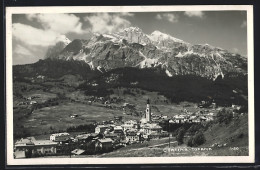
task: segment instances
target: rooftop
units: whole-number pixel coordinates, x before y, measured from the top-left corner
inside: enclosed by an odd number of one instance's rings
[[[58,142],[54,142],[49,140],[38,140],[33,143],[36,145],[56,145],[57,143]]]
[[[34,145],[34,141],[35,141],[37,140],[33,137],[28,137],[26,138],[22,138],[15,143],[15,145]]]
[[[106,138],[104,139],[98,139],[99,142],[104,143],[112,142],[114,141],[110,138]]]
[[[69,136],[70,134],[66,132],[62,133],[58,133],[50,135],[52,136]]]
[[[156,129],[161,129],[162,127],[157,124],[152,123],[154,124],[152,124],[148,123],[150,124],[146,124],[145,127],[145,128]]]

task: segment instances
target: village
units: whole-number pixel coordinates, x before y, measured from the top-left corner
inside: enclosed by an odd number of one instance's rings
[[[76,155],[99,154],[109,152],[125,146],[137,143],[143,143],[147,141],[164,138],[168,138],[171,134],[167,131],[159,124],[162,122],[168,122],[168,125],[172,124],[193,123],[202,123],[214,120],[216,114],[206,109],[195,112],[190,112],[185,109],[184,108],[183,113],[169,117],[162,114],[152,114],[151,109],[150,101],[148,98],[145,113],[139,121],[135,120],[130,120],[122,121],[122,116],[115,116],[113,120],[105,121],[97,123],[95,129],[95,133],[83,133],[75,135],[72,135],[67,132],[51,134],[48,140],[36,140],[35,137],[30,137],[22,138],[14,143],[14,157],[19,158],[36,157],[62,155]],[[202,101],[198,107],[202,108],[209,103]],[[215,103],[210,103],[211,107],[215,110],[217,109]],[[240,109],[237,105],[232,105],[232,108]],[[73,117],[78,117],[77,113],[70,116]],[[128,103],[124,103],[125,107],[129,105]]]

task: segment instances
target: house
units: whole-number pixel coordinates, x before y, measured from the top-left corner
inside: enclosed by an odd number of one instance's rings
[[[104,134],[105,138],[109,138],[113,140],[117,140],[118,139],[118,135],[113,133],[106,133],[108,134]]]
[[[32,145],[34,141],[35,141],[37,140],[33,137],[29,137],[25,138],[21,138],[21,139],[16,141],[15,145],[23,146],[26,145]]]
[[[200,122],[204,122],[208,120],[207,119],[205,116],[201,116],[200,118]]]
[[[113,149],[113,145],[112,144],[113,140],[109,138],[105,138],[103,139],[97,139],[95,145],[96,149],[101,150],[106,152],[107,151],[111,151]]]
[[[130,121],[126,121],[123,125],[120,126],[123,128],[123,131],[132,130],[136,128],[137,126],[137,121],[133,120],[128,120]]]
[[[96,141],[98,139],[103,137],[103,135],[98,133],[93,133],[89,134],[89,140]]]
[[[90,138],[90,134],[80,134],[82,135],[77,135],[74,140],[74,142],[78,142],[85,143],[91,140]]]
[[[47,154],[54,153],[54,155],[57,151],[57,144],[59,143],[48,140],[38,140],[34,142],[35,145],[32,151],[32,153],[39,152],[37,153]]]
[[[15,159],[22,158],[26,158],[25,151],[16,150],[14,153],[14,157]]]
[[[120,126],[116,126],[115,128],[114,126],[114,130],[113,133],[120,137],[124,136],[124,132],[122,127]]]
[[[144,127],[143,125],[144,133],[144,134],[148,134],[148,135],[152,133],[153,132],[161,133],[162,129],[162,127],[157,124],[154,123],[150,124],[152,123],[147,123]]]
[[[122,121],[122,116],[114,116],[114,120],[117,121]]]
[[[52,134],[50,137],[50,141],[60,142],[64,142],[69,140],[70,138],[70,134],[65,132],[64,133],[60,133]]]
[[[175,123],[175,121],[171,119],[170,118],[169,123]]]
[[[98,133],[96,134],[100,133],[104,133],[107,128],[109,128],[109,126],[105,125],[98,125],[95,129],[95,133]]]
[[[182,117],[176,117],[175,119],[175,123],[184,123],[184,118]]]
[[[78,114],[74,114],[69,117],[73,118],[78,117]]]
[[[55,154],[56,152],[57,142],[55,142],[48,140],[35,140],[35,138],[33,137],[29,137],[24,139],[23,138],[15,143],[15,151],[31,151],[32,154],[37,153],[46,154],[53,153]],[[19,154],[20,157],[21,155],[21,153],[17,153]]]
[[[37,102],[35,101],[30,101],[30,105],[37,104]]]
[[[169,136],[169,132],[165,131],[162,130],[160,134],[160,137],[168,137]]]
[[[191,116],[188,121],[190,123],[195,123],[197,118],[197,116]]]
[[[130,131],[126,133],[126,141],[130,143],[133,143],[139,141],[140,136],[134,131]]]
[[[165,116],[160,117],[163,119],[167,119],[169,117],[165,115]]]
[[[160,133],[156,132],[151,132],[148,136],[149,139],[160,139],[161,135]]]

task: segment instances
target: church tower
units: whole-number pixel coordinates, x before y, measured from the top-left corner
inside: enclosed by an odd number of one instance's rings
[[[150,101],[148,98],[147,103],[146,112],[146,116],[145,117],[147,122],[150,122],[151,120],[151,112]]]

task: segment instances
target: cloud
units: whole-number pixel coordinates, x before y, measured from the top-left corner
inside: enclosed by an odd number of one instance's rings
[[[242,28],[246,28],[247,26],[247,21],[245,19],[240,26]]]
[[[204,16],[204,12],[200,11],[185,11],[184,14],[189,17],[194,17],[203,18]]]
[[[161,20],[166,20],[173,23],[178,22],[178,16],[174,15],[175,14],[166,13],[164,14],[158,14],[156,15],[156,19]]]
[[[84,20],[90,23],[92,32],[103,33],[109,33],[119,31],[124,28],[131,26],[131,22],[126,19],[125,17],[132,17],[135,15],[131,13],[109,14],[107,13],[98,13],[93,15],[84,17]]]
[[[27,14],[26,17],[29,22],[27,23],[33,23],[36,25],[41,26],[40,28],[31,26],[32,25],[28,25],[21,23],[13,23],[12,28],[12,33],[14,46],[13,57],[15,64],[27,63],[31,63],[36,61],[44,56],[48,47],[55,44],[60,40],[69,42],[66,36],[67,34],[72,33],[79,35],[83,35],[83,34],[88,32],[88,30],[82,28],[83,23],[79,20],[81,19],[75,15],[71,14]],[[128,15],[127,13],[123,15]]]
[[[82,29],[82,23],[80,22],[80,18],[72,14],[27,14],[26,16],[28,20],[32,21],[35,20],[39,22],[43,27],[45,30],[49,30],[60,33],[61,34],[65,34],[69,32],[73,32],[81,34],[85,32],[86,31]]]
[[[19,64],[25,64],[37,62],[39,59],[43,59],[44,56],[48,47],[40,46],[34,46],[26,44],[23,42],[15,39],[12,41],[13,45],[13,55],[12,53],[13,63],[14,65]]]
[[[40,29],[27,25],[19,23],[14,23],[12,26],[13,36],[14,38],[23,42],[29,45],[33,45],[46,46],[52,45],[56,43],[55,40],[59,35],[59,33],[49,30],[44,30]]]
[[[19,54],[22,55],[32,55],[32,52],[30,51],[25,47],[19,44],[15,47],[14,53],[18,54],[19,56]]]

